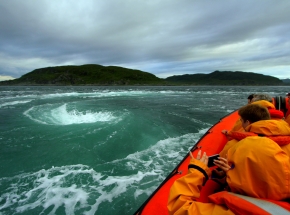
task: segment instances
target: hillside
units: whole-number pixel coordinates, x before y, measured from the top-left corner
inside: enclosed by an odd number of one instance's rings
[[[0,85],[57,85],[55,86],[64,85],[133,85],[208,85],[274,85],[286,85],[283,81],[277,78],[249,72],[215,71],[209,74],[191,74],[172,76],[165,79],[161,79],[150,73],[116,66],[106,66],[91,64],[86,65],[76,66],[65,66],[51,67],[36,69],[28,73],[17,79],[0,82]]]
[[[281,79],[283,82],[284,83],[289,85],[290,83],[290,79],[289,78],[287,79]]]
[[[209,74],[196,74],[188,75],[190,74],[176,76],[172,76],[165,79],[166,81],[177,84],[188,85],[283,85],[283,81],[277,78],[260,74],[249,72],[242,72],[238,71],[234,72],[230,71],[215,71]]]
[[[7,81],[1,84],[10,85],[162,85],[165,81],[161,79],[150,73],[144,72],[137,70],[129,69],[115,66],[111,66],[105,67],[105,66],[89,64],[90,65],[72,66],[65,66],[51,67],[36,69],[24,75],[18,79]]]

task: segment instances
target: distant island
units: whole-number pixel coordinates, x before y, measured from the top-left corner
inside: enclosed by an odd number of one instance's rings
[[[250,86],[255,85],[253,86],[260,85],[270,85],[274,86],[285,85],[285,83],[281,80],[275,77],[249,72],[234,71],[215,71],[209,74],[195,74],[191,75],[187,74],[185,75],[173,76],[166,78],[166,80],[171,82],[190,85],[192,84],[197,85],[245,85]]]
[[[171,76],[165,79],[159,78],[150,73],[116,66],[105,66],[94,64],[86,64],[88,65],[72,66],[62,66],[42,68],[36,69],[28,73],[17,79],[0,82],[0,85],[41,86],[46,85],[59,86],[76,85],[74,86],[90,85],[105,86],[116,85],[114,86],[123,85],[165,86],[166,85],[170,86],[197,85],[228,85],[261,86],[265,85],[280,86],[288,84],[277,78],[260,74],[250,72],[234,71],[217,71],[207,74],[188,74]]]

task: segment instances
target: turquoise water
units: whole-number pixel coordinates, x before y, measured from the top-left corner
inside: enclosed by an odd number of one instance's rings
[[[214,87],[209,87],[0,87],[0,205],[0,214],[133,214],[182,159],[188,151],[208,129],[222,117],[243,105],[247,103],[247,96],[252,93],[267,93],[273,96],[283,96],[290,90],[285,87]]]

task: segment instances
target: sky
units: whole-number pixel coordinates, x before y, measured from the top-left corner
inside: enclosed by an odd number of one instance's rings
[[[0,81],[19,77],[38,68],[68,65],[99,64],[105,66],[119,66],[149,72],[161,78],[177,75],[201,73],[207,74],[216,70],[223,71],[236,71],[253,72],[276,77],[282,79],[290,77],[290,1],[285,0],[174,0],[49,0],[0,0]]]

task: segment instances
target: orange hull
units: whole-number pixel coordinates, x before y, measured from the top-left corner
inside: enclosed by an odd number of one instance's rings
[[[151,215],[155,214],[162,215],[168,215],[167,206],[167,202],[169,194],[170,189],[174,181],[187,173],[188,166],[189,160],[189,155],[186,155],[182,161],[179,164],[155,191],[139,209],[134,213],[137,215]],[[227,141],[227,139],[224,134],[220,132],[225,129],[230,130],[233,126],[236,121],[239,117],[237,111],[236,111],[221,119],[221,120],[210,128],[206,133],[196,144],[191,150],[195,157],[199,148],[206,152],[208,156],[219,153],[223,148]],[[215,189],[215,183],[210,183],[211,181],[210,179],[202,190],[201,195],[199,201],[203,202],[207,202],[207,196],[213,193]]]

